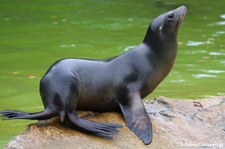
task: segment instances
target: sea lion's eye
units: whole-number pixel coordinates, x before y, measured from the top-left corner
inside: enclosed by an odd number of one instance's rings
[[[174,13],[170,13],[170,15],[169,13],[167,17],[169,22],[172,22],[174,19]]]

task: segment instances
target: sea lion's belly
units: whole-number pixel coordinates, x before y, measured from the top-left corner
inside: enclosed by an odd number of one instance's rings
[[[114,111],[118,108],[117,99],[115,96],[106,95],[104,96],[88,97],[79,98],[78,100],[78,104],[77,108],[80,110],[87,110],[103,112],[110,111]]]

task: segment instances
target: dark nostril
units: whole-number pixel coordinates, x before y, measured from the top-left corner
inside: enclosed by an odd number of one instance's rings
[[[168,16],[169,19],[173,19],[174,17],[174,13],[170,13]]]

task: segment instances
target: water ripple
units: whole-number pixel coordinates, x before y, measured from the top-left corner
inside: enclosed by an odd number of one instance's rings
[[[225,14],[220,15],[221,18],[224,19],[225,19]]]
[[[60,48],[73,48],[77,46],[74,44],[70,44],[68,45],[60,45]]]
[[[219,21],[221,22],[217,22],[217,25],[225,25],[225,21]]]
[[[189,42],[185,44],[188,46],[197,46],[205,44],[205,42],[195,41],[187,41]]]
[[[221,60],[220,62],[221,64],[225,64],[225,60]]]
[[[211,35],[213,36],[217,36],[225,34],[225,31],[218,31],[215,33]]]
[[[225,70],[203,70],[203,72],[212,73],[217,74],[221,73],[225,73]]]
[[[176,83],[180,83],[187,82],[187,80],[181,79],[177,80],[172,80],[169,82]]]
[[[219,21],[221,22],[217,22],[217,25],[225,25],[225,21]],[[225,19],[225,14],[220,15],[221,18],[224,19]]]
[[[225,54],[225,53],[221,52],[209,52],[209,55],[218,56],[222,55],[223,57]]]
[[[204,74],[193,74],[193,76],[192,74],[193,78],[207,78],[218,77],[216,75]]]

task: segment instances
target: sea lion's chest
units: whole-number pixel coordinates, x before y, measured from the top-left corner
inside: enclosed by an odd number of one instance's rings
[[[162,82],[167,75],[168,75],[172,68],[174,63],[174,58],[171,59],[166,62],[162,63],[158,63],[152,67],[150,72],[146,77],[145,82],[143,82],[143,85],[140,91],[141,97],[143,98],[150,94],[160,83],[161,82]]]

